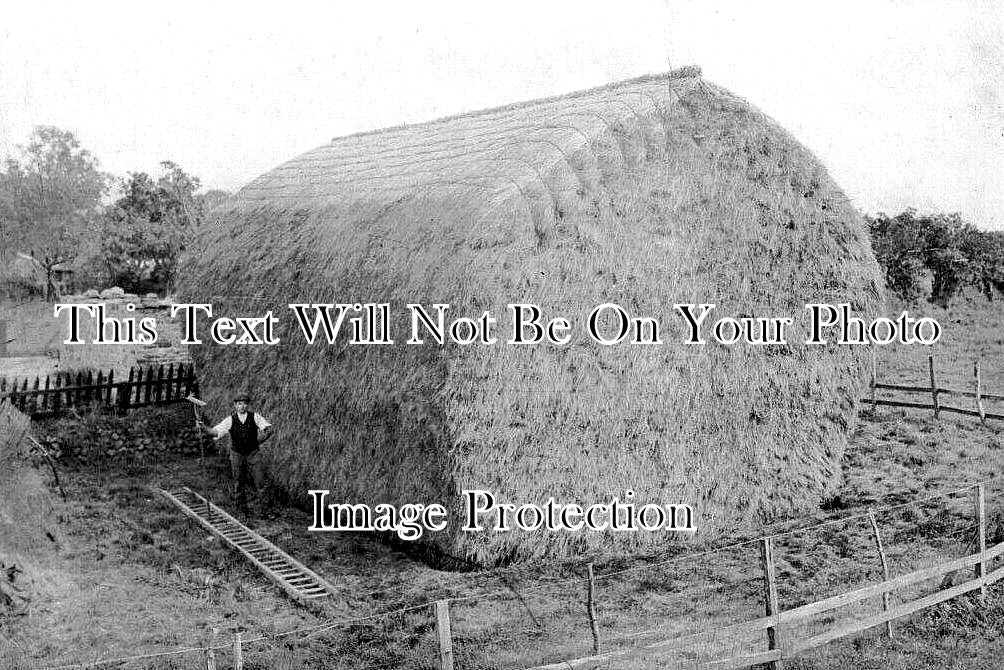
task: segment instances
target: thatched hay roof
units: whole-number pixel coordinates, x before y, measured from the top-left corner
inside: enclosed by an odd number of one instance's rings
[[[211,301],[221,314],[250,315],[296,302],[387,302],[395,306],[394,323],[408,325],[405,303],[451,303],[455,315],[503,314],[507,302],[531,302],[579,324],[598,303],[617,302],[636,315],[677,323],[673,302],[715,302],[722,315],[799,316],[806,301],[848,302],[866,314],[880,301],[877,269],[862,221],[816,159],[762,113],[690,70],[615,84],[576,94],[334,140],[261,176],[236,195],[183,271],[182,296]],[[337,500],[374,503],[441,502],[455,510],[461,488],[487,488],[507,502],[603,502],[633,488],[637,500],[693,504],[703,538],[811,507],[834,486],[855,410],[860,352],[850,347],[686,346],[679,331],[666,331],[663,346],[600,346],[579,335],[570,346],[404,346],[402,331],[395,346],[307,346],[292,328],[280,332],[283,345],[261,348],[201,346],[196,352],[206,385],[222,412],[231,389],[252,384],[279,433],[266,452],[282,482],[301,498],[309,488],[330,488]],[[658,546],[672,539],[670,533],[460,533],[458,510],[448,531],[427,537],[443,550],[488,563],[531,556]]]

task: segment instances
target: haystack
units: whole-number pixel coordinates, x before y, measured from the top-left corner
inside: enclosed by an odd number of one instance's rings
[[[440,502],[455,512],[448,530],[423,537],[448,553],[486,563],[589,551],[655,549],[679,538],[674,533],[461,533],[458,492],[466,488],[489,489],[506,502],[605,502],[631,488],[637,500],[693,505],[700,537],[709,538],[814,506],[836,485],[859,390],[859,349],[793,346],[684,345],[682,328],[664,330],[665,344],[600,346],[580,328],[593,306],[613,301],[633,314],[681,325],[673,303],[717,303],[720,315],[794,316],[801,321],[804,302],[848,302],[861,314],[872,313],[881,300],[878,272],[860,216],[813,156],[765,115],[689,68],[553,98],[336,139],[261,176],[237,193],[184,268],[183,298],[213,303],[218,315],[254,315],[276,309],[283,344],[272,347],[201,346],[195,349],[205,388],[221,412],[232,389],[252,387],[278,434],[267,450],[273,473],[302,501],[311,488],[331,489],[334,501],[376,503]],[[575,323],[575,338],[568,346],[407,345],[407,303],[450,303],[452,315],[505,314],[506,303],[534,303]],[[390,302],[397,344],[389,346],[306,345],[286,307],[289,302]]]
[[[33,590],[31,584],[35,579],[40,558],[50,551],[53,533],[48,527],[53,517],[49,491],[40,473],[29,462],[30,419],[4,400],[0,399],[0,618],[23,610],[31,599]],[[5,658],[0,647],[0,662]]]

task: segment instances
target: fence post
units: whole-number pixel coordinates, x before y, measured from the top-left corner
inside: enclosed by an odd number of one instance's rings
[[[874,512],[869,510],[868,515],[873,531],[875,541],[883,573],[883,581],[888,581],[890,578],[888,565]],[[883,611],[888,611],[890,602],[890,596],[888,591],[883,591],[882,596],[882,601]],[[893,633],[891,621],[886,621],[886,632],[889,639],[893,639]]]
[[[985,578],[987,574],[986,555],[986,525],[985,494],[984,485],[981,483],[976,486],[976,492],[975,509],[978,523],[977,538],[977,548],[980,555],[980,562],[975,565],[975,576],[981,580],[980,591],[981,598],[985,598],[986,594],[986,589]]]
[[[27,409],[28,391],[28,378],[24,378],[22,385],[20,394],[17,396],[18,400],[18,409],[23,413],[27,413],[31,411]],[[15,384],[15,391],[17,390]],[[58,382],[58,375],[57,380]]]
[[[234,656],[234,670],[243,670],[243,664],[242,637],[240,632],[235,633],[233,652]]]
[[[935,419],[939,418],[940,409],[938,397],[938,389],[936,384],[936,380],[934,362],[934,356],[930,354],[928,358],[929,362],[929,367],[931,390],[933,400],[934,414]]]
[[[214,627],[212,629],[212,636],[210,645],[206,652],[206,658],[207,670],[217,670],[216,664],[215,651],[214,647],[216,646],[218,633],[218,628]]]
[[[975,386],[976,402],[976,406],[980,419],[982,425],[986,426],[986,419],[981,396],[982,391],[981,382],[981,369],[980,360],[977,359],[974,363]]]
[[[593,641],[593,650],[594,654],[600,654],[600,643],[598,627],[595,606],[595,582],[594,577],[593,564],[589,563],[587,567],[588,577],[587,604],[587,609]]]
[[[75,382],[76,386],[72,394],[73,396],[73,406],[79,408],[82,403],[83,384],[84,380],[83,373],[78,371]]]
[[[145,396],[144,405],[152,405],[151,397],[153,397],[153,401],[155,401],[156,397],[154,393],[154,370],[152,366],[148,366],[146,376]]]
[[[449,605],[448,600],[438,600],[435,604],[437,620],[437,627],[440,650],[440,666],[441,670],[454,670],[453,659],[452,638],[450,626]]]
[[[174,398],[173,392],[174,388],[174,363],[170,363],[167,373],[167,382],[165,390],[165,399],[171,402]]]
[[[130,368],[129,373],[128,382],[125,384],[120,386],[118,390],[118,396],[117,398],[120,411],[124,413],[130,407],[135,372],[135,368]]]
[[[56,413],[60,412],[62,408],[62,374],[57,372],[55,376],[54,391],[54,406],[53,408]]]
[[[871,398],[872,412],[874,415],[877,405],[877,399],[876,395],[877,389],[877,360],[876,347],[873,345],[871,349]]]
[[[50,393],[50,377],[48,374],[45,380],[41,411],[42,413],[46,413],[50,411],[52,400]]]
[[[779,613],[778,596],[773,562],[771,540],[769,536],[761,539],[761,558],[764,577],[764,590],[765,612],[766,616],[775,616]],[[781,648],[781,641],[778,629],[774,626],[768,626],[767,633],[768,651]],[[783,670],[783,661],[771,661],[766,666],[771,670]]]
[[[201,398],[200,386],[194,372],[194,363],[189,364],[187,383],[188,392],[186,394],[191,394]]]
[[[185,369],[183,364],[180,363],[176,372],[176,378],[175,397],[182,398],[187,395],[187,391],[185,389]]]

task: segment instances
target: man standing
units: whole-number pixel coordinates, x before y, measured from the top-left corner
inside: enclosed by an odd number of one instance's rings
[[[254,412],[249,412],[250,395],[244,393],[236,395],[233,402],[233,413],[211,428],[206,426],[200,421],[198,425],[206,433],[212,435],[216,441],[229,433],[231,440],[229,456],[232,476],[231,493],[235,505],[246,510],[247,504],[246,488],[249,477],[257,493],[259,500],[264,489],[265,477],[264,468],[259,451],[260,445],[269,439],[272,433],[271,425],[264,417]]]

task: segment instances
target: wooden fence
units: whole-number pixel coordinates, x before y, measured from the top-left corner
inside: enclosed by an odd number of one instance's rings
[[[886,635],[892,637],[892,621],[972,591],[980,591],[981,602],[988,586],[1004,578],[1004,565],[991,570],[993,561],[1004,555],[1004,542],[987,548],[987,522],[984,485],[974,486],[974,514],[976,518],[976,551],[969,555],[895,577],[890,579],[877,525],[872,524],[882,563],[884,580],[787,610],[779,609],[771,537],[760,539],[760,556],[763,579],[763,608],[764,616],[732,625],[699,631],[636,647],[599,654],[596,640],[593,655],[534,667],[529,670],[568,670],[645,656],[660,656],[660,667],[713,668],[723,670],[764,664],[772,670],[782,670],[784,661],[811,649],[879,625],[886,625]],[[946,579],[934,592],[891,606],[888,595],[927,581],[964,570],[973,570],[972,577],[958,584]],[[715,654],[715,646],[737,640],[748,640],[763,649],[742,655]],[[851,612],[839,619],[836,615],[840,609],[881,596],[881,609],[870,614]],[[798,628],[814,621],[826,628],[821,632],[800,636]],[[438,620],[442,622],[445,605],[437,605]],[[452,645],[440,635],[441,646],[452,650]],[[440,667],[444,670],[453,670],[445,661]],[[591,599],[593,590],[590,585],[587,598]],[[698,663],[692,659],[702,656],[706,657]],[[440,628],[449,631],[448,622]]]
[[[977,603],[984,606],[987,587],[1004,579],[1004,542],[987,547],[988,526],[984,484],[979,484],[935,498],[972,490],[974,523],[970,554],[890,578],[882,541],[873,510],[862,516],[868,517],[881,562],[883,580],[785,610],[779,606],[773,549],[773,536],[732,546],[737,547],[758,545],[762,584],[760,605],[763,616],[720,627],[695,625],[693,631],[681,633],[666,627],[637,631],[611,639],[609,643],[635,644],[600,653],[602,628],[598,626],[594,600],[595,585],[591,569],[583,594],[582,625],[589,623],[593,637],[593,655],[534,666],[528,670],[565,670],[619,667],[623,662],[637,660],[650,667],[722,670],[764,665],[773,670],[783,670],[784,663],[811,649],[883,624],[886,636],[893,637],[891,622],[967,593],[980,591]],[[336,621],[323,620],[318,624],[281,633],[250,634],[236,631],[231,641],[219,641],[219,629],[213,627],[212,644],[151,653],[90,661],[82,664],[51,666],[47,669],[115,666],[150,659],[202,654],[203,658],[186,667],[244,670],[245,646],[284,639],[287,651],[293,649],[292,635],[301,635],[304,639],[338,628],[345,630],[362,622],[374,622],[408,612],[428,611],[436,661],[422,663],[443,670],[457,670],[468,665],[458,657],[451,620],[451,598],[386,612]],[[948,578],[930,592],[921,584],[953,573],[966,575],[961,582]],[[642,644],[637,640],[670,634],[674,636]],[[221,662],[217,652],[228,655],[232,664]],[[868,600],[875,602],[870,611],[860,611]],[[901,601],[891,605],[889,594],[896,594]],[[832,525],[826,521],[802,530]]]
[[[983,388],[980,361],[974,362],[973,391],[948,388],[938,386],[934,355],[928,357],[928,367],[930,386],[923,387],[906,385],[888,384],[878,382],[877,364],[875,355],[873,350],[870,389],[870,397],[861,400],[870,404],[873,410],[878,405],[907,408],[932,410],[936,419],[940,417],[940,412],[949,412],[978,417],[984,425],[987,419],[1004,420],[1004,414],[986,412],[984,402],[1004,402],[1004,395],[989,393]],[[927,395],[931,397],[931,403],[915,402],[878,398],[876,393],[880,390]],[[941,400],[942,396],[971,398],[975,401],[971,410],[944,404]]]
[[[27,379],[0,379],[0,400],[5,398],[15,407],[34,418],[55,416],[70,408],[84,408],[97,404],[122,411],[143,406],[172,404],[183,401],[190,394],[198,395],[198,383],[192,365],[171,364],[165,370],[164,366],[130,369],[128,381],[116,381],[113,370],[106,375],[99,371],[95,377],[92,372],[72,374],[58,373],[41,378],[36,376],[33,381]]]

